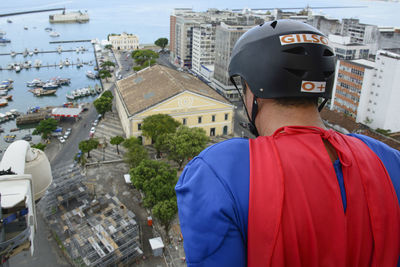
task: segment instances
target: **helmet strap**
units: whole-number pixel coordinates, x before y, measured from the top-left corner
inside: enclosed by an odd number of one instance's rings
[[[255,125],[255,118],[257,114],[258,110],[258,105],[256,97],[254,95],[251,117],[250,119],[249,113],[246,106],[245,102],[241,93],[233,77],[230,77],[230,80],[235,87],[238,92],[239,95],[245,109],[246,115],[248,119],[249,123],[248,124],[249,131],[256,137],[260,136],[259,135]]]
[[[321,111],[327,102],[328,100],[328,98],[325,98],[321,104],[319,105],[318,110],[320,113]]]

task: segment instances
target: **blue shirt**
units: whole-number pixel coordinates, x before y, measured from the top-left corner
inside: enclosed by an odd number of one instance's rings
[[[209,147],[187,164],[175,188],[177,196],[180,224],[184,239],[184,246],[188,266],[246,266],[246,255],[249,188],[249,143],[247,139],[234,138]],[[356,134],[349,135],[358,138],[368,145],[378,156],[382,161],[390,176],[398,198],[400,194],[400,152],[372,138]],[[347,206],[341,166],[339,161],[335,161],[334,165],[342,195],[343,207]]]

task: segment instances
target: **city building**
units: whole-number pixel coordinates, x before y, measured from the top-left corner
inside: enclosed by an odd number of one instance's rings
[[[226,23],[221,22],[221,23],[216,29],[215,55],[214,72],[211,86],[215,89],[221,94],[231,101],[235,101],[239,100],[239,95],[236,89],[229,79],[228,69],[231,53],[236,41],[248,30],[255,26],[253,25],[249,26],[239,25],[229,25]]]
[[[364,59],[368,59],[370,46],[368,45],[361,44],[355,43],[351,43],[351,39],[350,36],[332,35],[331,33],[329,36],[330,45],[334,48],[335,52],[336,55],[338,59],[343,59],[350,60],[364,58]]]
[[[206,70],[213,68],[215,57],[215,40],[216,24],[200,24],[198,27],[194,27],[193,31],[192,54],[192,71],[199,75],[208,80],[211,75],[207,73],[202,73]]]
[[[370,44],[371,46],[370,53],[375,55],[378,48],[379,31],[377,25],[364,24],[359,22],[359,19],[355,19],[351,18],[352,19],[342,19],[342,26],[341,35],[350,36],[350,40],[352,43],[365,44]]]
[[[311,13],[308,17],[307,23],[311,25],[319,30],[324,34],[326,35],[333,34],[337,35],[341,33],[342,26],[341,22],[337,19],[328,18],[322,15],[311,15]]]
[[[168,114],[181,123],[190,127],[200,127],[204,129],[208,136],[229,135],[233,133],[233,111],[234,107],[230,102],[204,83],[194,76],[184,72],[177,71],[167,67],[159,65],[154,65],[117,82],[116,93],[116,107],[126,136],[142,137],[141,127],[143,119],[150,115],[159,114]],[[144,143],[148,144],[152,141],[145,138]]]
[[[374,129],[379,128],[396,132],[400,132],[400,120],[397,118],[400,113],[400,105],[397,103],[400,98],[400,90],[398,90],[400,82],[400,55],[395,53],[378,49],[375,62],[363,59],[353,60],[349,61],[343,60],[338,61],[336,77],[334,87],[330,108],[342,112],[350,116],[357,122],[365,124]]]
[[[130,34],[123,32],[125,33],[119,34],[112,34],[108,35],[108,40],[111,44],[113,48],[113,49],[120,50],[135,50],[139,48],[139,39],[136,35],[132,34]]]

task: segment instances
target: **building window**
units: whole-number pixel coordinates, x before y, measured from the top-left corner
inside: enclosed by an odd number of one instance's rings
[[[186,118],[183,118],[182,124],[185,125],[186,125],[187,122]]]
[[[138,130],[141,130],[141,123],[138,123]]]
[[[228,113],[226,113],[224,117],[226,121],[227,119],[228,121]]]
[[[227,135],[228,133],[228,126],[224,126],[223,129],[223,135]]]
[[[215,128],[210,128],[210,136],[215,136]]]
[[[212,115],[212,122],[215,122],[215,115]]]
[[[198,122],[199,124],[202,123],[202,117],[200,115],[198,118]]]

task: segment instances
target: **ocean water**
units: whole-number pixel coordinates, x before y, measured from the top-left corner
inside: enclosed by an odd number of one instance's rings
[[[61,11],[37,13],[7,17],[0,17],[0,30],[6,32],[6,38],[11,39],[11,44],[0,45],[0,53],[21,52],[26,49],[32,50],[36,48],[40,51],[56,50],[59,44],[52,44],[48,42],[60,40],[106,39],[108,34],[126,32],[138,35],[141,44],[152,43],[159,37],[169,37],[169,17],[173,8],[180,7],[192,8],[196,11],[203,11],[209,8],[228,9],[253,8],[267,8],[304,7],[308,5],[312,7],[341,6],[367,6],[363,8],[329,9],[316,8],[314,12],[334,18],[359,18],[361,22],[385,26],[395,26],[400,27],[400,21],[397,16],[400,9],[400,3],[377,1],[365,1],[339,0],[333,1],[311,0],[307,1],[299,0],[283,0],[278,2],[255,0],[248,2],[236,0],[211,1],[207,0],[188,1],[182,0],[167,1],[163,0],[136,1],[120,0],[107,1],[101,0],[71,0],[61,1],[39,0],[32,1],[24,0],[2,1],[0,13],[4,13],[53,8],[65,8],[69,11],[81,10],[89,13],[90,19],[89,23],[50,24],[48,18],[49,14],[56,13]],[[29,107],[36,106],[60,105],[68,100],[64,97],[69,91],[89,85],[93,86],[96,82],[87,78],[85,74],[86,70],[93,70],[93,66],[85,65],[81,69],[71,66],[60,69],[58,67],[24,70],[19,73],[5,70],[0,71],[0,80],[14,79],[14,89],[8,93],[13,95],[13,100],[5,107],[0,107],[0,114],[15,108],[24,113]],[[94,60],[93,49],[91,43],[68,43],[61,45],[63,49],[70,49],[75,50],[77,46],[83,46],[89,50],[84,53],[69,52],[60,54],[56,53],[42,54],[25,57],[18,55],[13,58],[8,55],[0,55],[0,66],[4,68],[11,63],[29,60],[33,62],[39,58],[43,64],[57,64],[62,60],[90,62]],[[37,78],[46,80],[58,76],[72,79],[70,86],[64,86],[58,89],[56,96],[36,97],[28,91],[27,82]],[[59,33],[59,37],[51,37],[44,29],[49,26]],[[13,120],[0,126],[8,131],[16,126]],[[78,101],[92,101],[94,97],[86,97]],[[0,135],[0,149],[5,145]],[[11,19],[14,23],[7,23],[7,19]],[[23,136],[27,131],[16,134]]]

